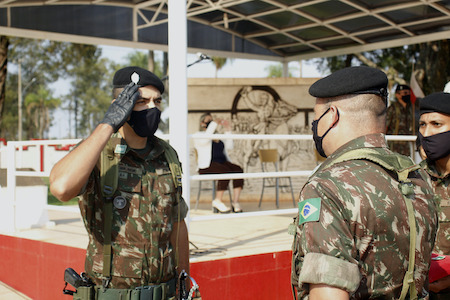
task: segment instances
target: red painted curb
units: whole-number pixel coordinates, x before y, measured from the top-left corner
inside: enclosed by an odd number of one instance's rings
[[[270,253],[201,262],[191,263],[191,276],[199,283],[202,300],[239,299],[292,299],[290,280],[291,251],[281,251],[283,252]],[[85,250],[81,249],[38,241],[8,236],[0,235],[0,280],[11,287],[36,300],[61,299],[71,300],[70,296],[63,295],[62,291],[64,286],[64,270],[68,267],[72,267],[75,271],[80,272],[84,269]]]

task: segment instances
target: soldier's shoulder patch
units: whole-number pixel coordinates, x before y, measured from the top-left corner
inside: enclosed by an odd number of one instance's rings
[[[299,203],[299,225],[300,225],[306,222],[311,222],[318,221],[320,216],[321,202],[321,198],[309,198],[311,199],[306,199],[300,202]]]

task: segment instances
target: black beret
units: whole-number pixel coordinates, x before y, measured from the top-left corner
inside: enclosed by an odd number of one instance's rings
[[[159,90],[161,94],[164,92],[164,84],[156,75],[149,71],[145,69],[138,67],[134,66],[130,66],[121,69],[116,72],[113,79],[113,84],[114,88],[121,88],[127,85],[132,82],[132,74],[136,79],[136,84],[142,87],[149,85],[153,86]],[[139,76],[133,75],[135,73]]]
[[[382,96],[383,98],[387,98],[387,88],[388,80],[386,74],[382,71],[375,68],[364,66],[358,66],[354,67],[350,67],[339,70],[326,77],[323,78],[315,82],[309,89],[309,93],[313,96],[319,98],[328,98],[351,94],[374,94]]]
[[[397,93],[398,91],[405,90],[411,90],[411,88],[407,85],[402,84],[398,84],[396,87],[395,92]]]
[[[427,113],[436,112],[450,115],[450,93],[441,92],[437,92],[420,99],[420,115]]]

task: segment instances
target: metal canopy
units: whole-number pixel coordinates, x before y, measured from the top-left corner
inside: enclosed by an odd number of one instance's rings
[[[292,0],[188,0],[186,6],[187,12],[188,52],[202,51],[211,55],[241,58],[253,58],[284,61],[289,61],[359,52],[436,40],[448,39],[450,35],[450,1],[416,0],[380,0],[376,1],[362,0],[314,0],[310,1]],[[0,0],[0,34],[19,36],[33,38],[42,38],[81,43],[114,45],[167,51],[168,34],[168,0],[47,0]]]

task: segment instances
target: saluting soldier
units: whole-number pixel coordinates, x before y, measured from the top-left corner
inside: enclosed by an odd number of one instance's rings
[[[187,228],[184,219],[187,213],[188,207],[181,195],[181,171],[175,151],[164,141],[154,136],[160,122],[161,95],[164,91],[164,85],[158,77],[147,70],[137,67],[126,67],[116,72],[113,79],[113,94],[115,98],[106,113],[104,118],[87,139],[83,141],[72,151],[55,165],[50,174],[50,187],[52,194],[62,201],[67,201],[78,195],[80,209],[89,238],[85,267],[86,274],[95,283],[95,299],[130,299],[126,297],[139,297],[134,299],[174,299],[178,274],[183,270],[189,272],[189,249]],[[76,299],[83,299],[79,293]],[[107,194],[112,189],[114,194]]]
[[[450,93],[438,92],[430,95],[420,100],[419,142],[425,152],[426,158],[421,164],[432,180],[433,187],[435,192],[439,197],[439,226],[434,253],[448,255],[437,258],[433,263],[442,265],[430,268],[430,279],[432,271],[442,275],[450,274],[450,270],[449,266],[450,262]],[[439,294],[432,295],[432,299],[450,299],[450,276],[448,275],[431,283],[429,288],[434,292],[439,292]],[[441,271],[445,268],[445,272]]]
[[[395,153],[388,149],[384,134],[386,123],[387,85],[388,81],[384,72],[374,68],[361,66],[342,69],[314,83],[308,92],[316,98],[315,118],[312,124],[313,136],[317,151],[327,158],[307,181],[300,193],[299,213],[289,231],[294,234],[292,266],[292,282],[294,293],[301,299],[366,299],[370,298],[401,299],[427,296],[428,271],[437,227],[437,213],[430,182],[424,172],[408,157]]]

